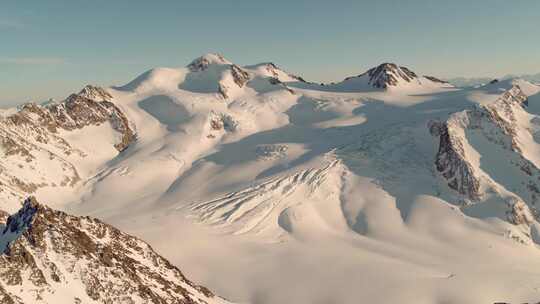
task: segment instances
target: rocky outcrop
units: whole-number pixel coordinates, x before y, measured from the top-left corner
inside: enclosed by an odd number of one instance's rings
[[[87,86],[78,94],[72,94],[65,100],[59,103],[53,102],[42,105],[31,103],[22,105],[16,113],[0,118],[0,142],[2,158],[0,160],[0,200],[15,201],[44,187],[72,187],[82,179],[76,167],[76,161],[89,155],[67,139],[70,132],[92,126],[107,124],[118,134],[114,147],[117,151],[122,152],[132,143],[136,140],[136,134],[127,117],[115,104],[111,102],[112,96],[104,89],[92,86]]]
[[[113,97],[112,95],[102,88],[97,86],[87,85],[80,91],[77,95],[96,101],[110,101],[114,98]]]
[[[19,129],[23,124],[26,129],[33,129],[38,135],[38,141],[46,141],[46,135],[42,129],[44,128],[51,133],[56,134],[59,129],[70,131],[92,125],[99,125],[106,122],[111,123],[111,126],[122,135],[121,141],[114,146],[121,152],[136,138],[134,130],[132,129],[126,116],[114,103],[106,100],[98,101],[88,97],[100,99],[110,99],[113,97],[103,89],[90,86],[86,86],[79,94],[72,94],[65,101],[58,103],[48,104],[44,106],[35,104],[26,104],[21,107],[20,111],[6,118],[7,122]]]
[[[210,65],[214,63],[221,64],[227,64],[231,63],[220,54],[214,54],[210,53],[212,54],[207,54],[197,58],[194,60],[187,66],[191,72],[198,72],[206,70]]]
[[[357,76],[345,78],[343,82],[339,83],[338,86],[346,84],[350,85],[351,84],[360,85],[361,88],[365,86],[383,90],[399,88],[416,89],[426,89],[430,90],[448,88],[453,88],[453,86],[447,82],[432,76],[422,76],[417,74],[408,68],[394,63],[383,63],[376,67],[370,69],[366,72]],[[332,83],[331,85],[336,85]]]
[[[75,303],[227,303],[204,287],[194,284],[185,277],[180,270],[158,254],[146,243],[98,220],[87,217],[78,217],[54,210],[38,203],[34,198],[28,198],[17,213],[9,217],[0,237],[0,303],[57,303],[62,299]]]
[[[300,82],[307,83],[307,81],[301,77],[293,74],[287,73],[279,68],[278,66],[271,62],[265,64],[266,71],[271,74],[273,78],[275,78],[279,80],[281,72],[291,78]]]
[[[210,115],[210,120],[209,118],[211,130],[216,131],[220,131],[222,130],[228,132],[234,132],[237,130],[239,123],[230,115],[225,113],[221,113],[211,112]]]
[[[422,77],[424,77],[433,82],[444,84],[448,84],[448,82],[432,76],[425,75]]]
[[[233,85],[239,88],[243,88],[250,79],[250,75],[243,69],[237,65],[233,64],[229,65],[229,67],[234,84]],[[226,99],[230,97],[228,93],[230,89],[231,85],[223,81],[220,81],[218,87],[218,91],[221,96]]]
[[[527,97],[518,86],[514,86],[489,105],[476,107],[465,111],[453,114],[446,122],[430,122],[428,126],[432,134],[439,137],[439,149],[435,159],[435,166],[437,170],[448,182],[449,187],[472,200],[480,199],[479,186],[479,178],[465,153],[464,146],[467,140],[465,136],[466,130],[478,130],[490,141],[505,148],[521,153],[517,140],[517,129],[518,129],[515,110],[521,110],[527,103]],[[532,170],[532,163],[520,155],[521,165],[524,171]]]
[[[281,86],[282,88],[286,90],[290,93],[292,94],[296,94],[294,90],[289,87],[284,83],[277,78],[271,77],[267,80],[269,80],[270,84],[275,85]]]
[[[515,197],[510,199],[507,203],[509,209],[507,212],[507,220],[511,223],[517,225],[525,225],[529,226],[535,221],[535,217],[534,217],[526,203],[520,199]]]
[[[442,178],[446,180],[449,187],[473,202],[482,202],[485,192],[498,193],[507,205],[506,219],[510,222],[517,225],[529,225],[536,219],[540,219],[540,214],[537,205],[540,194],[540,170],[527,156],[520,140],[530,131],[518,118],[522,119],[531,116],[523,109],[527,107],[527,97],[518,85],[514,85],[493,102],[486,105],[476,106],[468,110],[452,114],[446,122],[431,121],[428,125],[431,133],[439,138],[439,149],[435,159],[435,168]],[[479,164],[472,165],[473,153],[465,149],[470,144],[467,138],[478,138],[483,137],[483,149],[490,149],[485,146],[487,141],[507,163],[503,168],[514,167],[518,169],[511,173],[513,181],[511,185],[496,186],[502,180],[493,180],[489,174],[485,174]],[[480,190],[482,184],[486,185],[484,190]]]
[[[472,200],[478,200],[480,197],[479,189],[480,185],[479,179],[470,163],[467,159],[464,148],[463,138],[456,133],[454,121],[450,120],[446,123],[436,122],[430,122],[429,127],[431,134],[439,137],[439,149],[435,158],[435,167],[439,174],[446,180],[449,187]]]
[[[66,101],[60,104],[48,107],[53,117],[55,125],[65,130],[79,129],[91,125],[99,125],[106,122],[110,123],[113,129],[121,134],[121,141],[115,144],[115,148],[120,152],[126,149],[136,138],[134,130],[132,129],[126,116],[114,103],[107,101],[97,102],[80,95],[71,95]]]
[[[233,77],[235,83],[241,88],[250,80],[249,74],[244,70],[240,67],[234,64],[232,65],[231,66],[231,73]]]
[[[397,86],[400,81],[410,82],[416,79],[417,75],[413,72],[407,68],[399,66],[393,63],[384,63],[369,70],[365,73],[356,77],[369,76],[369,84],[376,88],[385,89],[392,86]],[[354,77],[350,77],[345,79],[346,81]]]
[[[509,137],[511,141],[510,148],[517,152],[521,152],[517,141],[517,131],[518,127],[517,125],[516,110],[520,110],[528,105],[528,98],[522,91],[519,86],[515,85],[507,91],[493,103],[488,105],[484,108],[488,119],[498,127],[505,135]],[[489,139],[496,140],[492,135]]]

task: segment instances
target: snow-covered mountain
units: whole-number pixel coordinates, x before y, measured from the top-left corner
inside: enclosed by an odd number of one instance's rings
[[[488,216],[506,217],[511,223],[530,225],[534,223],[540,214],[535,206],[538,200],[539,191],[538,160],[538,144],[535,139],[540,118],[536,115],[527,112],[528,98],[523,89],[515,83],[509,90],[504,93],[494,102],[453,114],[444,123],[432,122],[430,126],[432,133],[440,138],[439,151],[436,157],[436,167],[442,177],[448,181],[448,186],[466,197],[464,211],[471,205],[475,205],[470,209],[481,208],[485,212],[496,212]],[[477,207],[480,202],[487,205],[502,204],[501,206]],[[499,199],[489,202],[492,196],[505,199]]]
[[[124,85],[108,88],[89,87],[59,103],[25,106],[5,112],[0,130],[29,152],[9,153],[9,140],[3,142],[2,184],[1,208],[12,213],[20,208],[18,198],[30,195],[68,213],[97,217],[147,241],[194,280],[237,302],[266,303],[397,303],[464,303],[529,302],[539,298],[538,282],[540,231],[537,207],[540,190],[540,128],[540,87],[524,80],[507,79],[475,88],[459,89],[432,76],[423,76],[395,64],[383,64],[342,82],[325,85],[311,83],[270,63],[240,66],[217,54],[206,54],[179,68],[154,68]],[[19,124],[17,118],[30,123]],[[20,185],[37,185],[28,189]]]
[[[0,161],[0,180],[2,187],[0,194],[4,201],[12,203],[4,204],[4,209],[12,211],[18,209],[16,201],[21,201],[29,194],[38,194],[42,191],[49,192],[68,192],[75,187],[97,167],[127,148],[137,138],[134,129],[120,108],[110,101],[113,97],[103,89],[87,85],[80,93],[70,95],[64,102],[43,104],[24,104],[18,110],[6,111],[0,119],[0,136],[2,143],[2,157]]]
[[[384,63],[376,67],[370,69],[366,72],[357,76],[349,77],[339,83],[332,85],[332,87],[338,90],[349,91],[357,91],[377,89],[388,90],[402,90],[415,91],[432,90],[437,89],[454,88],[449,83],[432,76],[420,76],[406,67],[400,66],[393,63]]]
[[[531,74],[515,75],[511,74],[505,75],[499,78],[477,77],[469,77],[471,78],[463,77],[459,77],[447,79],[448,82],[458,87],[472,87],[487,84],[494,79],[506,80],[519,78],[536,84],[540,84],[540,73],[535,74]]]
[[[98,220],[87,217],[76,217],[49,208],[37,202],[32,196],[26,200],[18,212],[7,219],[0,235],[0,303],[157,303],[229,303],[213,294],[204,287],[193,284],[179,270],[159,255],[146,243]]]

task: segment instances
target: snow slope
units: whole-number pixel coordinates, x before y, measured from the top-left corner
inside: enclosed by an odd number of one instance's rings
[[[531,302],[540,299],[539,230],[533,195],[539,162],[537,128],[540,112],[539,86],[520,80],[502,81],[477,88],[460,89],[394,64],[383,64],[363,74],[333,85],[312,84],[269,63],[241,67],[216,54],[207,54],[182,68],[158,68],[148,71],[127,84],[105,90],[136,131],[137,139],[120,153],[89,166],[77,189],[68,196],[49,196],[49,202],[69,212],[97,217],[145,240],[196,281],[237,302],[266,303],[464,303]],[[71,134],[82,149],[92,149],[93,139]]]

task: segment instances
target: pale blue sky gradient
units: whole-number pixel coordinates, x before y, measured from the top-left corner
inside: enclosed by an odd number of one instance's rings
[[[209,52],[219,52],[232,61],[242,65],[271,61],[292,72],[314,81],[336,81],[350,75],[358,74],[382,62],[391,61],[407,66],[420,73],[443,77],[466,76],[499,76],[510,73],[540,73],[540,0],[436,0],[304,1],[284,0],[260,1],[250,0],[210,1],[206,0],[184,1],[95,0],[91,1],[68,0],[26,1],[0,0],[0,106],[30,100],[41,101],[50,97],[59,98],[79,89],[85,84],[112,85],[125,83],[144,71],[157,66],[184,66],[197,56]]]

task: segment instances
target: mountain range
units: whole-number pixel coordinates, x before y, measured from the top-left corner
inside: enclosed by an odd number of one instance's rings
[[[103,88],[89,85],[62,101],[24,105],[0,112],[0,205],[5,223],[0,241],[0,298],[9,303],[227,303],[225,298],[237,303],[522,303],[539,301],[540,231],[540,86],[521,78],[503,79],[474,87],[461,88],[432,76],[424,76],[395,63],[385,63],[336,83],[318,85],[268,62],[240,67],[219,54],[206,54],[179,68],[153,68],[121,86]]]
[[[471,87],[483,85],[488,83],[493,80],[499,78],[479,77],[456,77],[447,79],[448,82],[458,87]],[[503,80],[513,79],[517,78],[529,81],[536,84],[540,83],[540,73],[536,74],[531,74],[517,75],[509,74],[501,77],[500,79]]]

